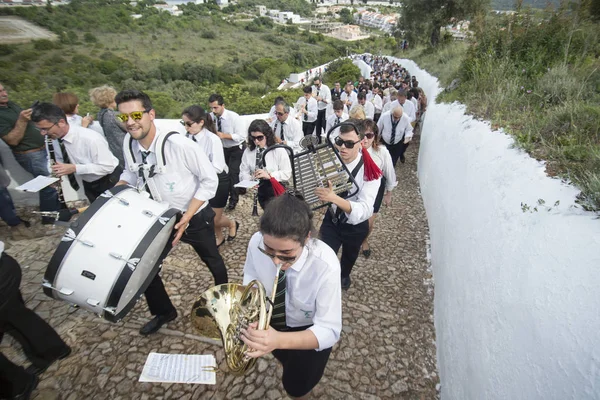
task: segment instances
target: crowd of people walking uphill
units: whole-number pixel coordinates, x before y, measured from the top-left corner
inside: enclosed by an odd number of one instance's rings
[[[228,217],[227,212],[235,209],[241,196],[251,194],[263,210],[258,229],[249,240],[243,274],[244,285],[255,279],[262,283],[273,308],[270,326],[260,330],[255,322],[241,328],[240,339],[246,346],[245,357],[257,358],[271,352],[283,367],[282,384],[290,397],[305,399],[320,381],[335,343],[339,340],[342,327],[342,291],[352,287],[352,269],[358,258],[373,255],[368,239],[381,206],[390,204],[397,180],[408,147],[427,107],[427,100],[415,77],[399,64],[384,57],[361,56],[372,69],[371,74],[348,82],[331,82],[331,89],[320,76],[303,88],[303,94],[294,105],[278,97],[266,120],[257,119],[241,132],[238,114],[228,109],[224,98],[216,92],[207,99],[208,108],[191,104],[181,111],[181,122],[187,134],[174,134],[158,127],[151,97],[136,89],[119,90],[106,86],[90,89],[90,97],[100,110],[95,117],[78,115],[78,97],[72,93],[57,93],[52,100],[24,109],[9,100],[9,90],[0,83],[0,137],[9,145],[17,162],[34,176],[66,177],[62,184],[79,191],[80,182],[89,202],[100,206],[110,191],[119,186],[135,187],[139,194],[178,210],[171,237],[159,252],[158,266],[177,242],[189,243],[211,272],[215,286],[229,282],[228,269],[219,250],[224,243],[234,241],[244,221]],[[0,340],[5,332],[21,343],[32,365],[26,369],[16,365],[0,353],[0,398],[28,399],[42,374],[51,364],[70,355],[71,349],[44,320],[26,308],[19,291],[21,269],[0,243]],[[327,143],[353,177],[348,192],[336,192],[329,181],[314,189],[314,196],[329,206],[316,233],[312,208],[293,188],[293,161],[282,143],[298,153],[307,147]],[[138,332],[144,336],[154,334],[162,327],[177,318],[180,312],[173,304],[157,269],[148,278],[149,283],[143,291],[152,317]],[[0,167],[0,217],[11,229],[13,240],[34,238],[30,222],[19,218],[7,187],[11,181]],[[39,191],[42,224],[54,224],[57,220],[68,221],[73,213],[58,184]],[[237,183],[257,180],[257,185],[247,191]]]

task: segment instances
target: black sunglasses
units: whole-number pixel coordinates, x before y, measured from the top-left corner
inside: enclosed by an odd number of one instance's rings
[[[365,137],[369,139],[373,139],[375,136],[375,134],[373,133],[367,133],[366,132]]]
[[[335,138],[335,145],[339,147],[342,147],[343,144],[346,148],[350,149],[354,148],[355,145],[361,142],[361,140],[354,142],[350,140],[344,140],[340,138],[339,136]]]
[[[192,121],[187,121],[187,122],[182,120],[180,121],[181,125],[185,126],[190,127],[196,122]]]
[[[253,136],[251,135],[253,141],[261,141],[266,137],[263,135]]]

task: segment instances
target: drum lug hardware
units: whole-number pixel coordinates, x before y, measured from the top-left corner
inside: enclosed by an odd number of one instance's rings
[[[116,308],[114,307],[106,307],[102,309],[104,310],[104,311],[109,313],[113,315],[117,314],[116,313]]]
[[[147,210],[143,210],[142,213],[144,215],[150,217],[154,217],[155,215],[151,211]]]
[[[56,291],[65,296],[69,296],[73,294],[74,292],[73,290],[65,288],[58,289],[58,288],[52,286],[52,285],[49,281],[45,280],[42,282],[42,286],[49,289]]]
[[[110,252],[109,255],[114,258],[123,261],[125,261],[127,265],[130,269],[131,271],[135,271],[136,267],[140,260],[140,258],[134,258],[127,260],[122,256],[118,254]]]

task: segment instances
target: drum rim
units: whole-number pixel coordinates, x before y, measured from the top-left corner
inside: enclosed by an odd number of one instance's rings
[[[131,300],[119,313],[113,315],[107,312],[104,313],[104,318],[112,322],[117,322],[125,316],[135,305],[138,299],[146,290],[158,272],[163,261],[172,246],[168,246],[175,236],[175,230],[173,230],[161,254],[157,260],[150,273]],[[180,211],[174,208],[171,208],[162,213],[161,217],[170,219],[165,225],[157,220],[147,232],[132,254],[131,258],[141,258],[148,246],[161,230],[175,218]],[[107,308],[112,307],[116,308],[120,300],[124,290],[134,272],[130,268],[124,267],[111,290],[106,305]]]

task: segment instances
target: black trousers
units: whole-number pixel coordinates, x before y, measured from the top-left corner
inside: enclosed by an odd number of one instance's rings
[[[214,230],[214,218],[215,214],[210,205],[206,207],[193,216],[186,231],[181,238],[182,242],[190,244],[208,267],[212,274],[216,285],[222,284],[228,282],[227,272],[224,261],[217,248]],[[175,309],[166,291],[162,280],[158,272],[144,293],[152,315],[165,315],[175,311]],[[172,247],[170,239],[161,256],[164,259]]]
[[[239,178],[240,168],[243,152],[244,150],[238,146],[228,148],[224,148],[224,153],[225,161],[228,166],[229,170],[230,181],[229,194],[229,199],[230,203],[236,204],[239,200],[239,194],[237,190],[238,189],[233,186],[239,183]]]
[[[34,312],[26,307],[20,292],[19,287],[21,280],[21,270],[19,264],[11,257],[4,253],[0,258],[0,340],[5,332],[14,337],[21,345],[29,360],[37,367],[46,368],[59,358],[65,351],[67,346],[54,329]],[[30,377],[22,368],[15,365],[0,354],[0,398],[9,397],[21,393]]]
[[[377,113],[377,111],[374,115],[374,122],[376,122],[377,123],[381,115],[381,112]]]
[[[309,122],[303,121],[302,125],[302,129],[304,134],[304,136],[312,135],[313,132],[315,128],[316,122]]]
[[[404,154],[408,146],[408,144],[404,144],[404,136],[399,142],[393,145],[383,142],[390,153],[392,160],[394,168],[395,167],[399,158]]]
[[[345,223],[334,223],[332,219],[332,213],[328,210],[325,215],[324,219],[319,232],[320,239],[328,245],[337,253],[342,246],[341,269],[341,277],[349,277],[360,251],[360,247],[364,240],[367,236],[369,231],[368,220],[364,221],[357,225],[353,225]]]
[[[121,167],[117,166],[114,171],[110,174],[96,180],[97,181],[89,182],[83,181],[84,191],[86,196],[90,202],[90,204],[94,202],[103,192],[115,186],[115,184],[119,181],[122,171]]]
[[[321,137],[322,131],[325,131],[326,127],[326,109],[322,109],[324,110],[318,110],[318,114],[316,122],[316,133],[320,144],[321,142]]]

